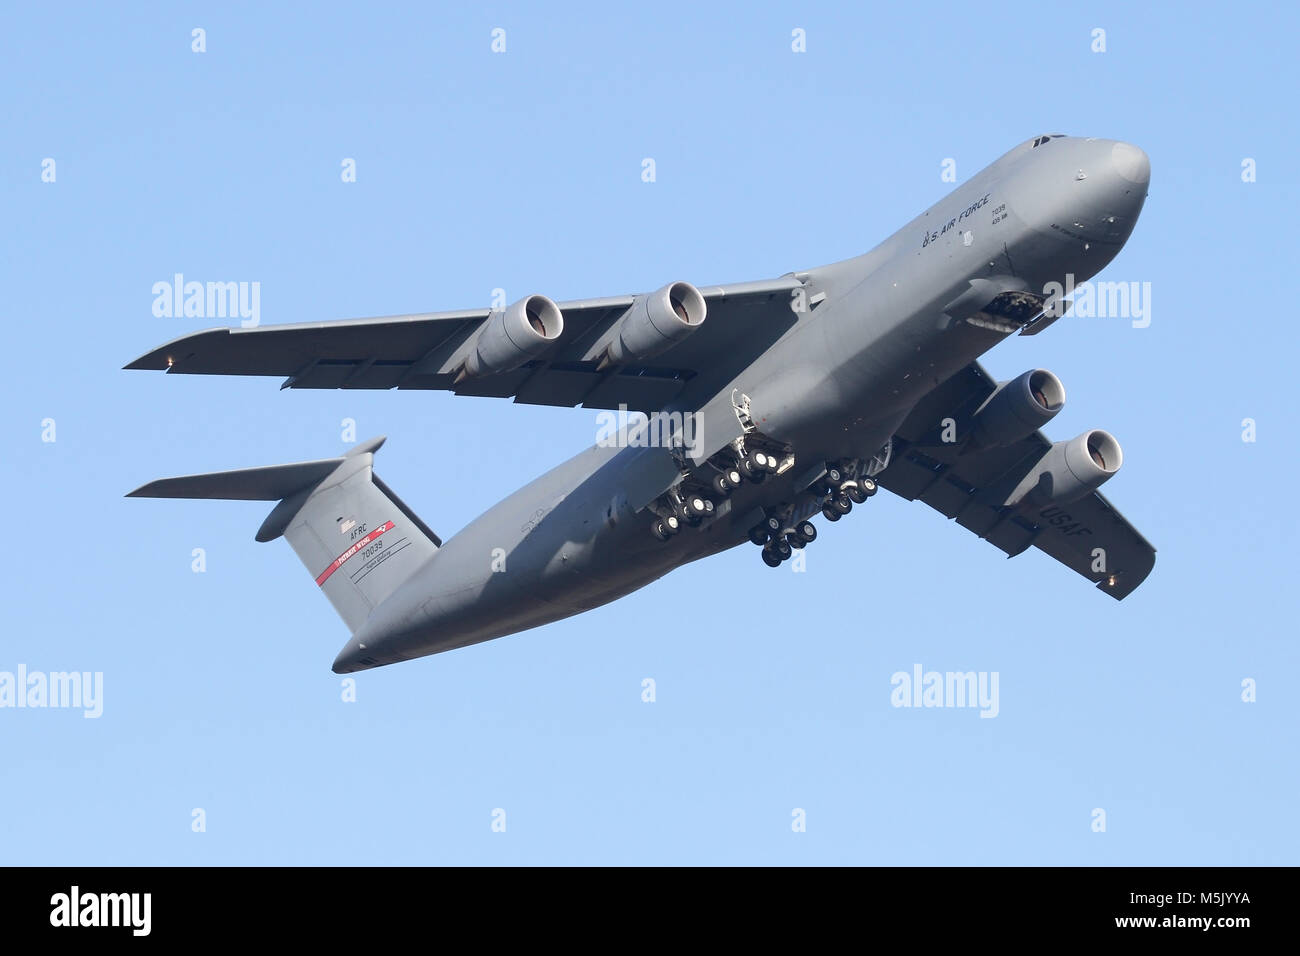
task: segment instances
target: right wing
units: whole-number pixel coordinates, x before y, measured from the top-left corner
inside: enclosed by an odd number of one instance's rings
[[[998,384],[978,363],[973,363],[937,387],[918,404],[894,435],[889,465],[875,477],[879,485],[909,500],[920,500],[1013,557],[1034,546],[1096,584],[1099,590],[1121,600],[1143,582],[1154,566],[1155,549],[1099,491],[1066,504],[1040,504],[1012,508],[1002,505],[1006,492],[1017,485],[1053,445],[1040,430],[1010,445],[966,452],[962,443],[942,441],[943,420],[951,418],[957,436],[966,436],[973,414]],[[1103,570],[1095,570],[1097,548],[1103,550]]]
[[[516,370],[455,381],[454,359],[492,313],[485,309],[250,328],[220,328],[192,333],[167,343],[126,365],[128,369],[164,370],[171,374],[213,374],[275,376],[284,378],[281,388],[362,389],[445,389],[461,395],[512,397],[519,403],[611,409],[621,406],[648,413],[663,410],[690,384],[721,388],[782,336],[797,320],[790,295],[803,284],[793,275],[776,279],[699,289],[707,304],[707,319],[691,334],[645,363],[602,367],[587,357],[590,350],[633,304],[633,295],[558,303],[565,323],[562,334],[546,351]]]

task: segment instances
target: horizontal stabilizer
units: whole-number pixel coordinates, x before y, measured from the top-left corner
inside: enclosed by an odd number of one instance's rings
[[[314,461],[200,474],[155,480],[129,493],[128,497],[216,499],[273,501],[285,498],[327,477],[344,459],[335,458]]]
[[[190,475],[155,480],[128,493],[127,497],[211,499],[278,501],[316,484],[328,477],[346,458],[377,450],[386,439],[382,437],[361,444],[345,456],[327,459]]]

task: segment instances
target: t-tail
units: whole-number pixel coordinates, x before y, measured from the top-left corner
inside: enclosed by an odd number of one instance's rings
[[[372,611],[434,556],[443,542],[373,472],[373,456],[385,439],[381,437],[360,444],[342,457],[155,480],[129,493],[128,497],[185,498],[278,501],[255,535],[263,543],[284,536],[350,630],[356,634]]]

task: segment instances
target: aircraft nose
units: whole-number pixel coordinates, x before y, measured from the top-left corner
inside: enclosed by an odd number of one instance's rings
[[[1150,164],[1148,156],[1141,148],[1127,142],[1115,142],[1111,150],[1111,166],[1119,176],[1131,183],[1138,184],[1147,184],[1150,179]]]

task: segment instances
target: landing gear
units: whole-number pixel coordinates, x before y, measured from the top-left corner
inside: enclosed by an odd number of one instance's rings
[[[822,513],[830,520],[834,521],[850,512],[854,504],[861,504],[877,493],[878,485],[874,479],[863,474],[866,466],[861,462],[854,461],[844,465],[828,464],[823,481],[826,496],[823,502]]]
[[[867,477],[856,478],[843,481],[838,487],[838,491],[857,504],[863,503],[877,492],[878,486],[874,479]]]
[[[688,523],[695,525],[713,512],[714,508],[712,501],[700,495],[689,495],[682,501]]]
[[[742,483],[743,477],[738,468],[730,468],[712,477],[710,484],[715,493],[722,497],[727,497]]]
[[[787,535],[787,539],[793,547],[800,548],[813,542],[817,536],[816,526],[810,521],[805,520],[798,523],[792,532]]]
[[[767,475],[766,462],[766,456],[761,452],[746,456],[740,462],[738,467],[744,478],[755,483],[761,483]],[[758,460],[762,458],[762,463]]]
[[[651,524],[651,532],[659,541],[666,541],[679,531],[681,526],[680,521],[676,515],[670,515],[666,517],[656,517]]]
[[[777,567],[791,556],[793,551],[789,543],[783,537],[771,541],[762,549],[762,557],[765,564],[770,567]]]
[[[775,567],[791,557],[795,550],[802,549],[817,538],[817,530],[810,520],[801,520],[795,523],[793,527],[786,523],[790,520],[789,508],[784,515],[770,514],[764,520],[749,531],[748,536],[751,541],[762,548],[763,562],[770,567]]]

